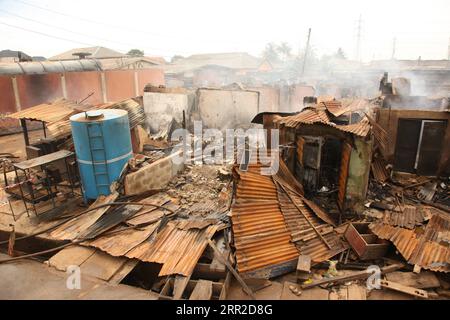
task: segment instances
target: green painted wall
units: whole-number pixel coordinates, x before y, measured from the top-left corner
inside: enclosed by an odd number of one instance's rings
[[[356,150],[354,147],[351,153],[347,183],[346,190],[346,207],[359,212],[359,211],[363,210],[364,202],[366,196],[368,185],[370,170],[371,157],[373,140],[371,139],[366,141],[363,139],[355,136],[355,140]]]

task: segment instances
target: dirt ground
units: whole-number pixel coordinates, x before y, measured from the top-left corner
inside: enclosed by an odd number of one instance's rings
[[[26,160],[25,144],[23,135],[21,132],[16,134],[7,135],[3,136],[0,136],[0,152],[5,153],[11,153],[23,160]],[[30,143],[34,143],[39,139],[44,137],[43,130],[34,130],[29,132]]]

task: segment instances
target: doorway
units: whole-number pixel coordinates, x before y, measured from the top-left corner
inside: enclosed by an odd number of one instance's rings
[[[436,175],[439,167],[439,163],[441,156],[442,147],[447,125],[447,122],[442,120],[403,119],[399,119],[398,124],[396,144],[394,159],[394,170],[403,172],[416,173],[422,175]]]

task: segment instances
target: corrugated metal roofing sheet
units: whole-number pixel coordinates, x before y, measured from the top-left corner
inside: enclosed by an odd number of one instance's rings
[[[336,125],[335,127],[340,130],[346,132],[354,134],[360,136],[365,137],[369,133],[371,126],[368,119],[367,118],[363,118],[360,122],[354,124],[344,125]]]
[[[425,210],[418,209],[414,206],[407,205],[402,212],[396,212],[386,211],[384,214],[383,221],[387,224],[392,226],[396,226],[403,227],[408,229],[412,229],[419,225],[422,225],[425,221],[429,219]]]
[[[296,127],[301,124],[307,124],[322,123],[327,124],[331,122],[326,112],[325,108],[319,109],[321,108],[304,108],[300,113],[290,116],[280,118],[276,121],[280,124],[289,127]]]
[[[420,228],[415,230],[411,230],[399,227],[394,227],[381,222],[373,223],[369,226],[373,233],[382,239],[390,240],[406,260],[411,264],[417,265],[425,269],[442,272],[450,272],[450,218],[442,214],[435,213],[430,220],[425,228]]]
[[[385,160],[383,158],[379,157],[375,157],[371,165],[371,167],[372,173],[376,181],[383,183],[387,180],[389,179],[389,174],[386,168],[387,164]]]
[[[130,130],[138,125],[143,124],[145,120],[145,115],[144,110],[142,105],[141,105],[133,99],[128,99],[115,103],[107,103],[99,106],[91,107],[85,107],[90,110],[107,109],[120,109],[127,110],[130,123]],[[54,138],[60,138],[71,134],[71,126],[69,118],[71,114],[68,115],[60,120],[47,125],[48,133]]]
[[[376,106],[368,100],[364,99],[345,99],[340,100],[336,100],[322,101],[321,104],[325,106],[327,109],[333,116],[338,117],[344,114],[357,111],[367,111]]]
[[[367,118],[363,118],[360,122],[354,124],[344,125],[337,125],[333,123],[327,113],[327,108],[321,105],[317,105],[319,106],[306,108],[299,113],[295,115],[280,118],[275,120],[279,125],[283,125],[287,127],[296,128],[303,124],[325,124],[333,127],[339,130],[350,133],[360,136],[365,137],[369,132],[371,128],[370,122]]]
[[[338,117],[346,112],[346,108],[344,108],[341,102],[337,100],[332,100],[330,101],[324,101],[320,103],[324,106],[325,106],[328,111],[336,117]]]
[[[331,258],[346,248],[333,229],[332,225],[325,222],[319,218],[316,212],[326,220],[333,222],[320,208],[306,200],[288,181],[292,178],[286,173],[281,176],[266,176],[260,175],[260,166],[252,165],[246,173],[235,169],[235,176],[237,177],[236,200],[232,208],[232,225],[236,250],[237,265],[239,272],[243,273],[257,270],[291,261],[297,257],[299,253],[310,255],[314,262],[319,262]],[[330,250],[309,223],[308,219],[331,246]],[[283,190],[286,189],[300,208],[301,213]],[[284,183],[284,188],[280,188],[280,183]]]
[[[72,101],[64,99],[59,99],[51,103],[46,104],[42,104],[22,110],[12,114],[8,115],[8,117],[16,119],[26,119],[43,121],[47,123],[52,123],[63,119],[73,114],[87,110],[88,106],[84,105],[78,104]]]
[[[277,181],[279,203],[287,226],[290,231],[292,238],[301,254],[310,256],[312,261],[316,263],[326,260],[332,257],[346,249],[342,241],[340,241],[339,237],[334,231],[332,225],[321,220],[308,206],[302,197],[286,188],[283,189]],[[331,250],[318,235],[314,228],[325,238],[325,241],[331,246]],[[294,200],[296,206],[290,199]],[[286,192],[291,196],[289,198]],[[300,208],[300,211],[296,208]]]
[[[159,274],[161,276],[176,274],[187,276],[192,273],[198,261],[208,244],[207,239],[211,239],[220,226],[216,225],[211,225],[203,229],[196,229],[196,228],[185,230],[178,228],[175,222],[169,222],[153,241],[145,241],[126,254],[127,258],[136,258],[142,261],[158,263],[163,264]]]
[[[238,271],[242,273],[289,261],[298,257],[298,252],[295,246],[291,242],[291,237],[286,225],[278,203],[277,191],[274,182],[270,176],[261,176],[256,166],[252,166],[251,169],[259,173],[237,171],[235,172],[238,176],[236,195],[236,201],[232,208],[232,216],[231,216]]]

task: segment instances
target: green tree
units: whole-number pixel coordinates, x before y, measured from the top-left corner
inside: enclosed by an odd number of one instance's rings
[[[286,61],[291,57],[291,53],[292,49],[287,42],[282,42],[281,44],[277,46],[277,50],[278,52],[281,56],[284,61]]]
[[[344,59],[348,59],[347,58],[343,50],[341,49],[343,48],[338,48],[338,49],[334,56],[336,58],[346,60]]]
[[[127,55],[134,57],[140,57],[144,56],[144,51],[142,50],[136,49],[132,49],[128,51]]]
[[[175,55],[171,58],[171,62],[173,63],[182,59],[183,59],[185,58],[181,55]]]
[[[280,59],[278,50],[277,45],[271,42],[271,43],[266,44],[264,51],[262,53],[262,57],[267,60],[271,62],[278,62]]]

